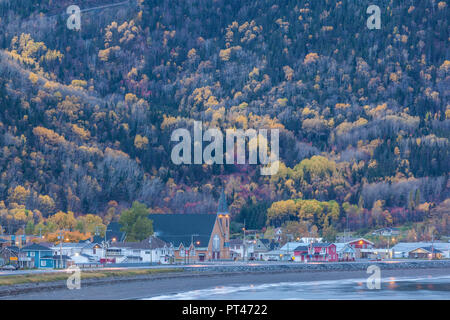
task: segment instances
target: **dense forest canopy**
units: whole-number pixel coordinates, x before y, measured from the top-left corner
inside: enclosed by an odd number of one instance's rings
[[[450,124],[449,84],[450,76],[448,1],[423,0],[355,1],[308,0],[296,1],[242,0],[106,0],[68,1],[0,0],[0,224],[8,233],[27,227],[29,232],[54,231],[70,219],[69,228],[86,234],[114,219],[135,200],[145,204],[152,212],[210,213],[216,211],[220,190],[225,188],[234,221],[250,220],[253,228],[274,227],[298,221],[329,235],[347,226],[353,230],[428,221],[439,234],[450,234],[449,152]],[[222,129],[276,128],[280,130],[280,169],[275,176],[261,176],[259,168],[253,165],[176,165],[171,162],[171,134],[175,128],[193,129],[193,120],[202,121],[205,127]],[[66,7],[78,4],[82,10],[80,31],[67,29]],[[381,8],[381,29],[368,30],[366,9],[374,3]]]

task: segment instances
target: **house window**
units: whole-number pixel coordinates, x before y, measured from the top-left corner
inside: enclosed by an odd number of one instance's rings
[[[41,266],[44,267],[46,266],[46,261],[44,260],[41,261]]]
[[[219,251],[220,249],[220,239],[218,235],[214,235],[213,240],[213,251]]]
[[[35,255],[35,252],[29,252],[29,256],[32,257],[36,256]]]

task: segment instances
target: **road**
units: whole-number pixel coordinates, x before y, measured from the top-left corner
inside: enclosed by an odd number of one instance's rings
[[[306,263],[286,262],[272,262],[262,261],[240,262],[242,261],[235,262],[231,261],[229,262],[224,262],[204,263],[180,265],[157,265],[151,266],[143,264],[142,266],[123,267],[107,266],[99,268],[91,268],[81,269],[86,271],[93,270],[122,270],[145,269],[172,268],[201,268],[215,266],[228,266],[232,267],[243,266],[255,267],[260,266],[266,266],[271,265],[271,266],[299,264],[304,264]],[[65,273],[67,269],[61,269],[57,270],[53,269],[34,269],[30,270],[0,271],[0,276],[20,275],[31,274],[50,273],[61,272]],[[407,259],[394,259],[392,260],[377,261],[377,263],[384,263],[389,264],[407,262],[426,262],[429,260]],[[345,262],[345,264],[359,264],[363,263],[366,264],[372,260],[362,259],[354,262]],[[307,265],[321,264],[321,262],[308,262]],[[330,265],[334,263],[326,263]]]

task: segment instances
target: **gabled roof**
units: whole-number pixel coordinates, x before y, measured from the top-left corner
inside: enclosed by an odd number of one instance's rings
[[[56,243],[51,247],[58,248],[62,247],[63,249],[72,248],[76,248],[80,249],[85,247],[86,244],[84,243],[64,243],[64,242],[60,244],[58,243],[57,245]]]
[[[49,256],[44,256],[40,258],[42,259],[46,259],[61,260],[59,259],[66,260],[71,260],[71,258],[69,256],[65,255],[59,256],[61,255],[52,255],[54,256],[47,255]]]
[[[177,249],[182,243],[184,247],[189,247],[193,239],[195,247],[207,247],[210,239],[217,216],[214,214],[150,214],[149,217],[153,222],[154,235],[168,243],[172,243]],[[198,245],[197,242],[201,242]]]
[[[391,248],[395,252],[406,252],[419,248],[424,247],[428,247],[432,245],[436,249],[442,250],[447,251],[445,250],[450,250],[450,243],[446,242],[433,242],[435,243],[429,242],[400,242]]]
[[[333,243],[312,243],[312,246],[315,247],[330,247],[328,246],[333,245]]]
[[[308,246],[304,245],[303,246],[299,246],[294,249],[294,251],[308,251]]]
[[[7,246],[9,247],[5,247],[0,251],[4,252],[3,251],[7,250],[15,254],[16,254],[21,250],[16,246]]]
[[[26,246],[22,248],[22,251],[50,251],[52,250],[48,247],[38,244],[33,244]]]
[[[162,240],[156,237],[152,236],[148,238],[139,242],[115,242],[111,244],[110,248],[123,248],[136,249],[149,250],[153,249],[162,248],[165,246],[169,246],[169,244]]]
[[[433,246],[429,246],[427,247],[420,247],[412,250],[410,251],[414,251],[420,249],[424,250],[430,253],[434,252],[435,253],[442,253],[442,251],[438,249],[431,247]]]
[[[168,247],[170,246],[170,244],[157,237],[153,236],[152,236],[147,239],[143,240],[144,241],[148,242],[149,244],[150,249],[155,249],[159,248]]]
[[[366,242],[372,245],[374,245],[374,243],[364,238],[354,238],[349,240],[348,239],[347,243],[351,243],[361,241],[361,240]]]
[[[334,244],[336,247],[336,251],[338,252],[345,249],[346,250],[354,251],[353,247],[352,247],[347,243],[334,243]]]

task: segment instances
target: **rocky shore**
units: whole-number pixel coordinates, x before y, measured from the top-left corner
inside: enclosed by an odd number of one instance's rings
[[[97,279],[82,279],[83,290],[93,287],[116,286],[127,289],[131,294],[136,283],[148,283],[148,287],[154,287],[164,283],[168,289],[171,283],[177,283],[185,281],[215,285],[221,282],[227,282],[222,279],[244,279],[249,277],[260,283],[270,279],[274,280],[286,278],[304,279],[317,278],[329,277],[340,278],[348,278],[354,276],[366,276],[366,270],[371,265],[377,265],[381,269],[393,274],[409,274],[422,273],[428,270],[437,272],[450,274],[450,260],[441,261],[400,261],[378,262],[373,261],[350,263],[311,263],[307,264],[297,263],[272,264],[256,263],[252,264],[191,266],[182,267],[179,271],[169,273],[126,277],[112,277]],[[45,292],[64,292],[67,296],[76,295],[78,290],[67,290],[66,281],[57,281],[41,283],[27,283],[9,286],[0,286],[0,297],[18,299],[24,296],[36,294],[45,296]]]

